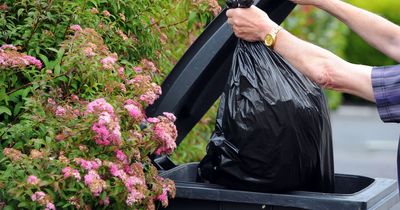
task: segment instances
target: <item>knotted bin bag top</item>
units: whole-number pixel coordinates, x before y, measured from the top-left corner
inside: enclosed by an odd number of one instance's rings
[[[221,97],[216,122],[216,126],[207,147],[207,153],[199,165],[199,175],[203,180],[237,189],[270,192],[281,192],[293,190],[300,190],[324,192],[334,192],[334,176],[331,125],[325,96],[320,87],[308,79],[292,66],[283,58],[260,42],[248,42],[239,39],[234,53],[231,70],[227,84]]]

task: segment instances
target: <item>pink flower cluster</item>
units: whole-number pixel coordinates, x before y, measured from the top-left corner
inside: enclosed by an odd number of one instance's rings
[[[65,107],[64,109],[62,106],[57,106],[55,113],[55,114],[57,117],[61,117],[65,115],[66,113]]]
[[[5,4],[0,4],[0,10],[8,11],[6,10],[8,10],[8,6],[4,3]]]
[[[176,118],[172,113],[168,113],[164,112],[164,115],[154,119],[148,119],[148,122],[153,123],[154,123],[153,129],[153,133],[154,133],[152,138],[159,144],[159,146],[154,153],[158,155],[163,154],[171,154],[176,147],[176,145],[175,141],[177,137],[177,130],[175,125],[174,122]],[[157,119],[159,120],[154,120]]]
[[[55,205],[52,203],[50,202],[46,204],[46,206],[45,210],[56,210]]]
[[[94,170],[90,170],[84,177],[84,183],[87,185],[94,196],[99,196],[102,191],[107,187],[106,184],[106,182],[100,178],[99,174]]]
[[[38,201],[43,199],[47,196],[46,195],[45,193],[41,191],[38,191],[33,194],[31,196],[32,201]]]
[[[114,114],[114,110],[112,106],[113,105],[108,104],[104,98],[99,98],[101,99],[97,99],[87,105],[87,109],[86,112],[87,114],[94,113],[106,112],[112,114],[110,113]]]
[[[30,175],[27,179],[27,183],[30,185],[35,185],[39,184],[39,180],[40,181],[36,176],[32,175]]]
[[[102,161],[101,160],[97,158],[95,160],[89,161],[81,158],[78,158],[74,159],[75,163],[79,164],[82,168],[89,171],[90,170],[95,170],[99,169],[102,165]]]
[[[38,150],[33,149],[33,150],[30,151],[30,158],[33,159],[40,159],[44,157],[44,152],[42,152]]]
[[[83,48],[83,50],[84,54],[88,57],[92,57],[96,55],[95,51],[97,48],[98,47],[94,44],[90,42],[89,42],[86,47]]]
[[[168,179],[165,179],[159,176],[158,178],[157,176],[158,182],[162,183],[162,193],[159,195],[158,195],[156,199],[160,201],[164,207],[168,206],[168,195],[169,193],[171,197],[175,197],[176,191],[175,185],[173,181]]]
[[[214,16],[216,16],[220,13],[222,9],[218,2],[218,0],[207,0],[208,2],[209,7],[209,11],[211,11],[212,12]]]
[[[47,100],[49,108],[54,114],[57,118],[72,119],[74,119],[82,115],[81,111],[78,109],[74,109],[72,106],[68,105],[62,106],[57,104],[52,98],[48,98],[48,100]]]
[[[7,44],[5,44],[1,46],[0,49],[2,50],[6,50],[9,49],[7,50],[17,51],[17,47],[13,46],[15,45]]]
[[[42,69],[42,65],[41,61],[31,56],[21,53],[17,52],[17,48],[15,46],[11,45],[4,45],[0,47],[0,68],[23,68],[29,66],[34,66],[38,69]]]
[[[82,31],[82,29],[80,25],[73,25],[69,27],[71,28],[70,29],[76,32]]]
[[[151,77],[148,75],[144,75],[138,74],[140,75],[136,75],[135,77],[128,81],[127,82],[128,85],[132,85],[131,84],[138,88],[142,87],[147,86],[150,84],[151,84]]]
[[[146,59],[142,59],[141,61],[141,65],[142,65],[144,70],[147,70],[151,72],[159,72],[159,71],[155,65],[152,61]]]
[[[84,47],[84,52],[87,57],[93,57],[95,54],[93,50],[93,48],[87,47],[85,49]]]
[[[127,35],[121,30],[119,30],[121,29],[117,30],[117,34],[125,41],[129,39]]]
[[[99,12],[97,8],[94,7],[90,9],[90,12],[93,14],[98,14]]]
[[[106,10],[105,9],[102,13],[103,15],[108,17],[111,16],[110,12]]]
[[[161,201],[163,203],[168,202],[168,196],[167,194],[168,192],[164,187],[163,190],[162,194],[157,197],[157,200]]]
[[[43,192],[42,191],[38,191],[31,195],[31,196],[32,201],[35,201],[41,205],[46,206],[45,210],[54,210],[56,209],[54,204],[50,201],[49,197]]]
[[[142,96],[141,94],[139,99],[149,105],[153,104],[154,102],[162,93],[161,87],[159,86],[155,83],[151,82],[151,77],[147,75],[137,75],[132,79],[126,82],[129,84],[132,84],[137,88],[143,92]]]
[[[208,11],[212,12],[214,16],[216,16],[220,13],[222,9],[218,2],[218,0],[193,0],[194,3],[199,6],[201,4],[206,3],[208,7]]]
[[[100,61],[104,69],[108,69],[109,70],[113,69],[113,65],[115,64],[117,60],[117,55],[115,54],[113,54],[104,58]]]
[[[135,101],[131,100],[127,100],[125,103],[124,107],[128,112],[130,116],[131,116],[133,120],[139,122],[143,120],[146,116],[145,117],[144,109],[141,104]]]
[[[74,177],[75,179],[79,181],[80,179],[81,181],[81,177],[79,171],[75,169],[73,169],[70,167],[65,167],[62,171],[64,178]]]
[[[115,154],[118,160],[122,162],[124,164],[128,164],[129,162],[127,155],[125,155],[125,153],[121,150],[117,150],[116,149]]]
[[[104,98],[100,98],[88,104],[86,114],[90,114],[92,113],[97,114],[99,118],[97,122],[93,124],[92,129],[96,134],[94,139],[97,144],[107,146],[111,144],[117,145],[117,146],[121,144],[121,135],[119,121],[114,112],[113,108]]]
[[[131,190],[133,191],[130,191],[128,195],[126,200],[126,204],[129,206],[131,206],[137,202],[143,199],[144,197],[144,195],[136,190]]]
[[[120,179],[124,184],[126,188],[129,193],[126,200],[126,204],[131,207],[135,203],[141,200],[145,197],[142,191],[146,188],[143,171],[143,166],[139,163],[135,163],[130,166],[127,164],[122,164],[124,165],[113,163],[109,163],[109,170],[111,175]],[[124,160],[120,162],[126,162],[123,156],[118,158],[118,153],[116,158]]]
[[[161,94],[162,94],[160,86],[159,86],[154,83],[152,83],[151,86],[152,87],[145,92],[145,93],[140,96],[140,100],[150,105],[154,103],[154,101],[158,99]]]
[[[138,74],[143,72],[143,68],[139,66],[137,66],[132,69]]]
[[[4,151],[3,152],[4,156],[12,160],[13,161],[18,161],[22,159],[22,155],[21,151],[11,148],[6,148],[2,150]]]
[[[124,67],[119,67],[117,70],[119,76],[124,79],[125,77],[124,73],[125,71]]]

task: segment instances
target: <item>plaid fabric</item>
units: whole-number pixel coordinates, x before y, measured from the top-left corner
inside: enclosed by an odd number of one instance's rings
[[[380,117],[385,122],[400,122],[400,64],[395,66],[377,67],[373,68],[371,77],[372,81],[373,90],[375,95],[376,103]]]
[[[395,65],[397,66],[377,67],[373,68],[371,77],[373,89],[379,114],[381,118],[384,122],[400,122],[400,65]],[[400,140],[399,142],[397,154],[397,162],[398,184],[400,190]]]

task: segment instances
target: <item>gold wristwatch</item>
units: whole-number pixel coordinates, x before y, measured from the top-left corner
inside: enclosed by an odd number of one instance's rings
[[[271,32],[266,35],[264,41],[265,45],[269,47],[273,47],[276,41],[276,37],[280,30],[281,31],[283,29],[282,27],[278,25],[279,26],[274,27],[271,31]]]

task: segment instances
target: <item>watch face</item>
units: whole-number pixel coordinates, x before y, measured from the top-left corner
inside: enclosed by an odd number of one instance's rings
[[[268,34],[265,39],[265,44],[268,46],[272,46],[274,41],[274,37],[273,39],[272,35]]]

